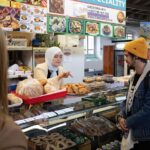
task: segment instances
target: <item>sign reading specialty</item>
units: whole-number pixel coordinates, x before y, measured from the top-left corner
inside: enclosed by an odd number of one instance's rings
[[[57,11],[53,11],[56,9],[52,8],[52,2],[54,2],[54,0],[49,0],[49,9],[47,9],[51,12],[49,13],[56,14],[72,17],[82,18],[92,20],[101,21],[111,23],[120,24],[124,25],[125,24],[126,12],[126,0],[59,0],[60,2],[59,7],[60,5],[60,10],[63,10],[59,12]],[[55,2],[54,4],[56,5]]]

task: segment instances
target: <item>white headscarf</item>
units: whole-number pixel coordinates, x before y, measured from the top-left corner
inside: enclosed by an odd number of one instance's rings
[[[52,48],[48,48],[45,53],[45,60],[48,66],[48,69],[52,71],[51,77],[57,76],[56,70],[57,72],[58,68],[52,65],[52,62],[55,55],[58,54],[58,53],[63,55],[63,54],[60,48],[58,47],[50,47]]]

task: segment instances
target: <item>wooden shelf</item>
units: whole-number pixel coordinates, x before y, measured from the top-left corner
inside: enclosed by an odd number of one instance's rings
[[[28,47],[14,46],[8,46],[7,49],[8,47],[8,51],[32,51],[32,47]]]

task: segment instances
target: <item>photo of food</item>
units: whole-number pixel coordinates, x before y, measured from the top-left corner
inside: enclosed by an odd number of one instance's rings
[[[117,19],[119,23],[123,23],[125,20],[125,14],[121,11],[120,10],[117,14]]]
[[[47,7],[47,0],[10,0],[12,1],[22,3],[28,4],[32,5],[37,6]]]
[[[86,22],[86,33],[90,35],[98,35],[99,33],[99,24],[96,22]]]
[[[46,33],[46,27],[47,17],[44,15],[47,14],[47,9],[42,7],[29,5],[27,4],[21,4],[21,10],[20,14],[21,12],[20,23],[21,25],[20,30],[26,32],[42,33]]]
[[[50,33],[51,32],[66,32],[66,19],[63,17],[55,17],[51,16],[50,18],[49,16],[50,21],[48,26],[49,26]]]
[[[113,26],[111,24],[101,23],[100,26],[100,32],[102,36],[111,37],[113,36]]]
[[[69,22],[69,32],[72,33],[83,33],[83,28],[84,22],[81,20],[74,19],[70,19]]]
[[[125,37],[125,27],[121,26],[114,26],[114,36],[120,38]]]
[[[49,0],[49,12],[61,14],[64,14],[64,0]]]
[[[19,27],[22,29],[26,29],[27,27],[27,26],[23,24]]]
[[[37,18],[34,18],[35,23],[36,22],[40,22],[41,21],[39,17],[35,17]]]
[[[22,15],[21,18],[23,20],[27,20],[27,16],[26,15]]]
[[[20,10],[15,8],[8,7],[4,7],[0,6],[0,27],[3,28],[10,28],[11,30],[18,31],[20,26],[19,22],[20,14]]]

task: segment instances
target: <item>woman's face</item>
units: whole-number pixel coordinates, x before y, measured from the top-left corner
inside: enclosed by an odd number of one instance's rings
[[[63,58],[63,55],[58,53],[59,54],[55,54],[52,60],[52,64],[55,68],[56,67],[60,66],[61,63]]]

